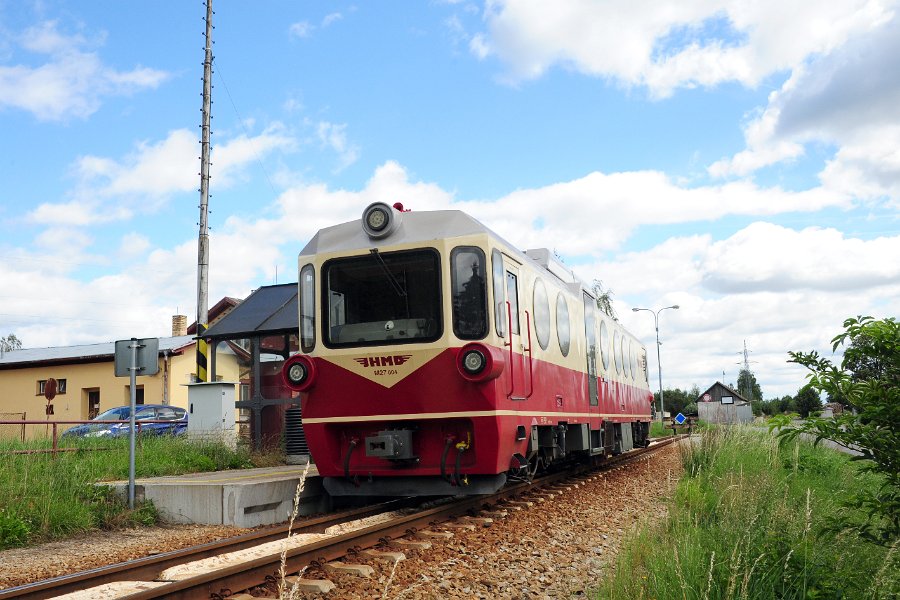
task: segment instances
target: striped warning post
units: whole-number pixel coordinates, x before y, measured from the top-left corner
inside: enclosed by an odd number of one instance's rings
[[[197,343],[196,361],[197,363],[197,380],[201,382],[208,382],[208,342],[204,339],[199,337],[208,329],[207,324],[198,324],[197,331],[198,338]]]

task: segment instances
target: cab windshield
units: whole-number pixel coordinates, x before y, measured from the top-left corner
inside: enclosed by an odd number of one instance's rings
[[[430,249],[381,253],[374,249],[367,255],[329,261],[323,266],[325,326],[324,336],[326,345],[333,347],[398,344],[438,340],[442,332],[440,302],[440,270],[438,253]]]

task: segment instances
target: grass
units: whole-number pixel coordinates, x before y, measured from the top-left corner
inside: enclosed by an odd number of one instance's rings
[[[900,594],[900,555],[896,542],[889,548],[864,542],[852,531],[835,531],[830,528],[841,501],[856,486],[879,486],[879,479],[860,472],[848,456],[801,441],[781,448],[773,435],[746,427],[722,427],[703,431],[698,441],[681,445],[685,474],[668,506],[668,519],[644,526],[627,541],[612,572],[600,585],[597,598],[711,599],[894,598]]]
[[[128,509],[126,502],[115,495],[109,486],[94,485],[99,482],[128,479],[129,469],[129,440],[121,439],[67,439],[63,445],[78,448],[76,452],[59,453],[55,457],[50,454],[10,454],[16,450],[38,450],[50,448],[50,440],[42,439],[25,442],[0,441],[0,549],[67,537],[85,531],[156,523],[158,515],[151,502]],[[135,460],[137,477],[149,477],[257,466],[268,466],[275,459],[270,455],[253,456],[244,446],[234,450],[219,442],[190,440],[184,437],[139,437]]]

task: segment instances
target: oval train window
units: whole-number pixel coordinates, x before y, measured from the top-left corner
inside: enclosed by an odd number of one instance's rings
[[[559,345],[563,356],[567,356],[570,348],[571,334],[570,320],[568,308],[564,295],[559,293],[556,300],[556,312],[557,330]]]
[[[609,342],[609,332],[605,320],[601,320],[600,325],[600,341],[601,357],[604,370],[608,370],[609,368],[610,357]]]
[[[533,297],[534,325],[536,335],[540,346],[542,350],[546,350],[549,344],[550,334],[550,313],[548,296],[545,285],[541,279],[536,279],[534,283]]]
[[[616,372],[621,374],[622,367],[621,362],[620,351],[621,343],[618,332],[614,330],[612,341],[612,357]]]

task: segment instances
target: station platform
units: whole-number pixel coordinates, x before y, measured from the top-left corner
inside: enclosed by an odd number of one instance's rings
[[[166,523],[226,525],[241,527],[252,527],[284,522],[290,518],[296,491],[306,465],[285,465],[275,467],[222,471],[139,479],[135,481],[135,501],[151,500]],[[329,510],[329,498],[324,490],[315,465],[310,465],[299,501],[299,515],[308,515]],[[128,481],[116,481],[104,485],[111,485],[117,493],[128,498]]]

